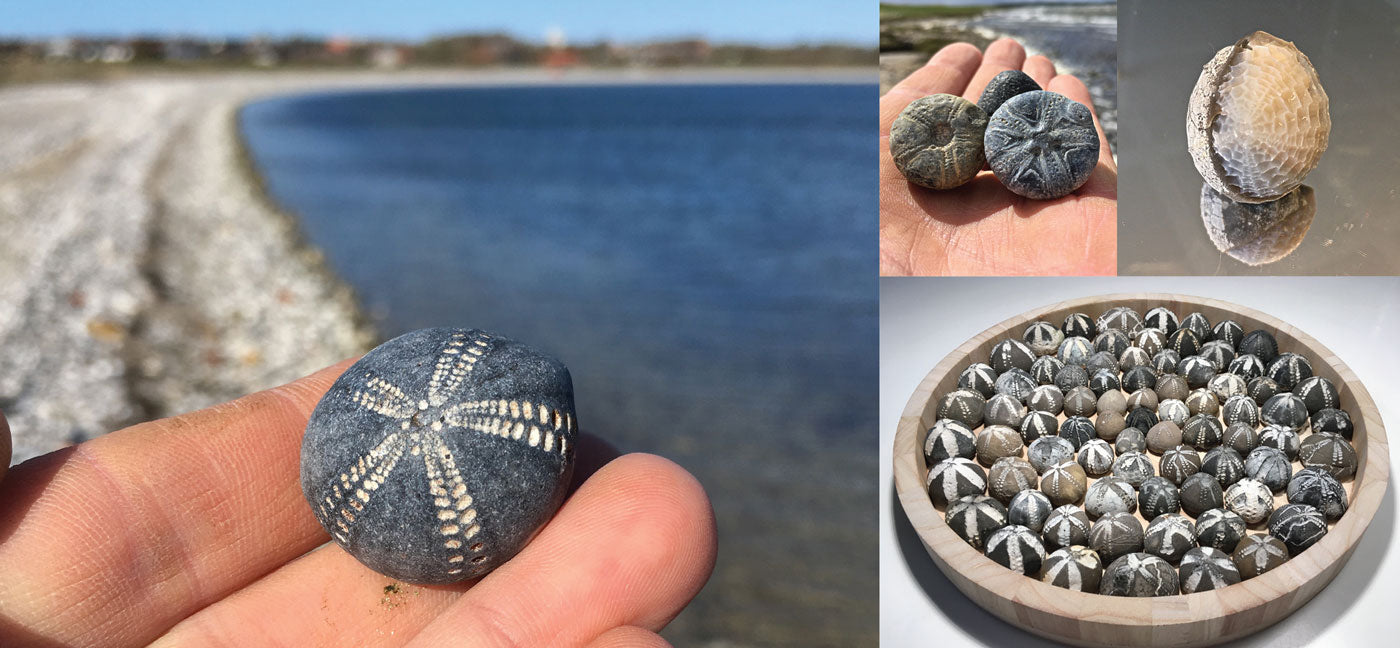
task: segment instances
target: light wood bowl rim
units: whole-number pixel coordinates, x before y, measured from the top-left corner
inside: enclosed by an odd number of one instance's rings
[[[894,443],[893,466],[897,495],[918,536],[935,563],[957,587],[984,608],[1012,624],[1042,636],[1081,645],[1208,645],[1251,634],[1289,615],[1330,581],[1357,545],[1380,506],[1389,478],[1389,452],[1382,421],[1372,398],[1349,367],[1316,339],[1263,312],[1221,300],[1170,293],[1114,293],[1063,301],[1029,310],[998,323],[949,352],[922,380],[909,399],[899,419]],[[922,416],[936,406],[936,387],[952,372],[959,372],[972,359],[967,356],[990,340],[1017,337],[1026,325],[1051,313],[1081,311],[1095,316],[1108,306],[1137,301],[1159,302],[1164,305],[1191,305],[1227,311],[1242,319],[1251,319],[1278,331],[1281,351],[1294,348],[1281,338],[1291,337],[1313,363],[1325,363],[1341,380],[1339,391],[1350,391],[1351,403],[1344,403],[1356,426],[1358,469],[1349,510],[1320,542],[1277,568],[1240,584],[1208,592],[1152,598],[1109,597],[1059,588],[1005,569],[960,539],[945,523],[929,498],[922,479],[926,472],[921,448]],[[1270,605],[1302,588],[1312,590],[1290,601],[1282,612]],[[1234,615],[1255,616],[1257,622],[1227,626],[1225,617]],[[979,600],[982,596],[1011,603],[1011,610],[997,609]],[[1111,600],[1111,612],[1105,613],[1103,602]],[[1083,610],[1096,610],[1088,618]],[[1240,320],[1247,331],[1253,327]]]

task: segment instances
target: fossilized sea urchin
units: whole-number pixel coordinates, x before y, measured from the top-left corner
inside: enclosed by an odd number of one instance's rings
[[[891,154],[899,171],[911,182],[931,189],[950,189],[971,181],[984,164],[983,138],[988,122],[988,115],[975,104],[960,97],[947,94],[934,94],[911,102],[892,124],[889,142]]]
[[[1211,187],[1235,201],[1255,203],[1277,200],[1297,187],[1316,165],[1326,148],[1331,125],[1326,94],[1308,57],[1293,44],[1260,30],[1221,50],[1205,65],[1188,103],[1187,130],[1188,149],[1197,169]]]

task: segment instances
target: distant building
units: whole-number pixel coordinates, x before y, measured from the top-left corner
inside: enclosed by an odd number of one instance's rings
[[[384,69],[389,69],[401,67],[404,64],[405,54],[402,48],[392,45],[382,45],[374,48],[370,53],[369,58],[370,64],[374,67]]]
[[[70,59],[74,57],[76,52],[76,40],[70,37],[56,37],[48,40],[45,53],[46,58],[53,59]]]

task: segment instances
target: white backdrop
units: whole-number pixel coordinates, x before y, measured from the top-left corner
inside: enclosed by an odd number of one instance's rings
[[[1072,298],[1119,292],[1168,292],[1216,298],[1255,308],[1292,324],[1334,351],[1358,376],[1377,403],[1391,439],[1400,431],[1400,278],[1368,278],[1194,278],[1146,277],[1138,278],[998,278],[880,279],[880,498],[881,646],[1049,646],[1054,644],[1005,623],[978,607],[953,587],[929,558],[894,496],[891,461],[896,424],[906,402],[920,380],[952,349],[994,324],[1032,308]],[[1400,542],[1395,534],[1396,502],[1393,483],[1355,553],[1333,582],[1305,606],[1280,623],[1235,644],[1275,648],[1309,645],[1338,646],[1396,645],[1396,601],[1400,599]],[[1399,444],[1392,444],[1392,466],[1400,456]]]

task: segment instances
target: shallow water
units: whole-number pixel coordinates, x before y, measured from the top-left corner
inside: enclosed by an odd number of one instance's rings
[[[1120,154],[1119,264],[1123,274],[1397,274],[1400,260],[1392,248],[1400,233],[1400,221],[1394,217],[1400,173],[1400,70],[1394,63],[1400,59],[1400,10],[1395,3],[1317,3],[1294,0],[1289,2],[1122,2],[1122,53],[1120,83],[1123,100],[1123,133]],[[1209,239],[1200,211],[1201,180],[1187,151],[1185,123],[1188,99],[1204,64],[1218,51],[1258,29],[1295,43],[1312,62],[1329,97],[1332,128],[1328,149],[1304,182],[1315,189],[1316,215],[1297,249],[1276,262],[1253,267],[1218,250]]]
[[[869,131],[877,95],[874,84],[459,88],[316,95],[266,101],[247,106],[239,117],[252,154],[276,201],[300,216],[307,235],[357,290],[385,335],[436,325],[476,326],[528,341],[561,357],[573,372],[582,426],[630,450],[658,452],[678,461],[700,477],[715,504],[721,537],[720,562],[708,587],[666,635],[683,646],[718,640],[769,645],[849,645],[873,641],[876,603],[873,413],[876,385],[875,152]]]

